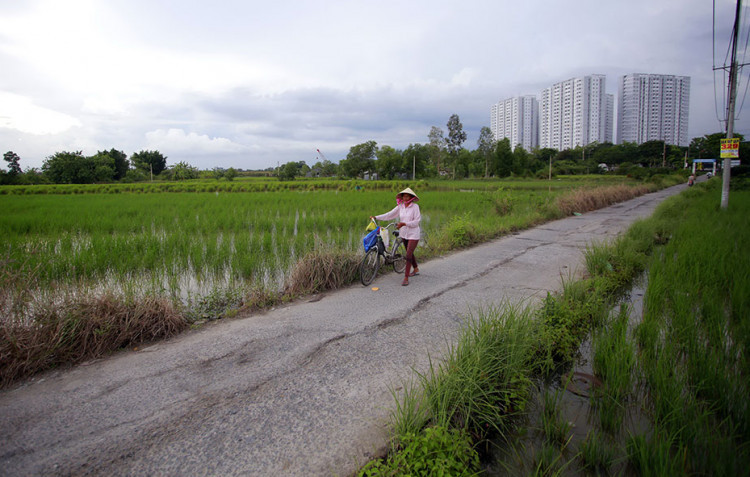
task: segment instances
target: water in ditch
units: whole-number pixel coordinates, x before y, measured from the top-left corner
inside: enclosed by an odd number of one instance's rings
[[[492,442],[483,475],[493,476],[522,475],[634,475],[627,465],[626,443],[629,436],[643,433],[651,427],[640,405],[644,398],[633,378],[634,388],[623,402],[618,403],[622,413],[622,422],[615,430],[603,431],[599,404],[601,396],[595,389],[601,385],[592,368],[593,354],[591,337],[581,345],[579,358],[573,367],[547,383],[538,385],[530,404],[529,413],[517,432],[506,441]],[[645,283],[641,280],[611,313],[618,313],[621,306],[628,306],[628,338],[632,339],[634,329],[642,320]],[[545,405],[549,409],[557,409],[557,421],[558,439],[550,438],[550,413],[544,419]],[[609,464],[605,467],[590,467],[583,456],[587,452],[601,455]],[[599,442],[598,446],[591,446],[592,441]]]

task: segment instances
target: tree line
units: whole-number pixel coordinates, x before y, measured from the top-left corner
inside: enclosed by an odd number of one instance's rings
[[[396,149],[387,145],[379,147],[375,141],[368,141],[351,147],[346,157],[337,165],[327,161],[319,162],[310,167],[303,162],[286,163],[279,170],[279,180],[288,180],[301,175],[310,175],[318,177],[377,177],[381,179],[446,177],[455,179],[471,177],[478,178],[519,176],[524,177],[545,177],[549,174],[579,174],[602,173],[612,169],[619,173],[641,176],[663,169],[681,169],[694,158],[720,158],[720,140],[726,136],[721,132],[694,138],[688,147],[670,145],[662,141],[649,141],[641,144],[625,143],[617,145],[610,143],[595,143],[564,150],[543,148],[527,151],[519,145],[513,147],[507,137],[496,141],[489,127],[482,127],[475,150],[462,147],[467,138],[458,115],[453,114],[447,124],[447,132],[433,125],[428,135],[429,142],[422,144],[410,144],[406,149]],[[748,157],[748,145],[741,142],[740,157]]]
[[[474,150],[463,147],[467,137],[458,115],[452,114],[446,124],[447,132],[433,125],[427,136],[429,142],[412,144],[404,149],[397,149],[387,145],[379,146],[373,139],[351,147],[346,157],[337,164],[325,159],[310,166],[304,161],[288,162],[275,169],[269,168],[267,173],[276,175],[281,180],[291,180],[301,176],[324,177],[397,179],[442,177],[456,179],[471,177],[545,177],[549,174],[575,174],[602,173],[611,168],[621,173],[639,176],[648,174],[647,169],[679,169],[692,159],[720,157],[720,140],[726,136],[721,132],[694,138],[688,147],[669,145],[662,141],[650,141],[640,144],[593,143],[566,150],[543,148],[527,151],[519,145],[513,146],[507,138],[495,140],[489,127],[482,127]],[[167,168],[166,157],[158,151],[142,150],[129,157],[115,148],[85,157],[81,151],[56,153],[46,158],[40,170],[33,168],[23,171],[20,164],[21,158],[10,150],[3,155],[8,171],[0,170],[0,184],[141,182],[156,177],[167,180],[182,180],[205,178],[233,180],[239,173],[233,168],[202,171],[182,161]],[[740,157],[748,157],[748,144],[741,142]]]
[[[91,156],[84,156],[81,151],[66,151],[58,152],[46,158],[40,170],[32,167],[23,172],[20,164],[21,158],[12,151],[6,152],[3,157],[8,164],[7,171],[0,170],[0,184],[37,184],[41,183],[78,184],[124,182],[142,182],[156,177],[166,180],[183,180],[209,177],[219,179],[233,180],[239,173],[235,168],[224,169],[217,167],[210,171],[201,171],[185,162],[179,162],[171,166],[167,167],[167,157],[158,151],[144,150],[133,154],[129,157],[123,152],[114,148],[107,151],[99,151]]]

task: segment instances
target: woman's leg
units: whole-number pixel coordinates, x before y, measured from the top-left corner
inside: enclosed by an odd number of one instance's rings
[[[414,250],[416,249],[419,239],[415,240],[405,240],[406,250],[406,260],[405,277],[409,277],[412,265],[416,271],[417,267],[418,268],[416,259],[414,255]]]

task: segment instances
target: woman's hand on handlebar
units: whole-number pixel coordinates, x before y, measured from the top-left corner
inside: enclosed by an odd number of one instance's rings
[[[405,222],[399,222],[396,224],[396,228],[399,229],[405,226],[406,225]]]

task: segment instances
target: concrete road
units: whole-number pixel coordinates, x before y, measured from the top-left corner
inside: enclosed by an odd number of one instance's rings
[[[264,313],[219,322],[154,345],[37,378],[0,392],[0,475],[213,475],[272,476],[351,475],[357,468],[386,448],[389,412],[394,403],[391,392],[412,376],[412,369],[425,370],[429,355],[439,357],[456,333],[470,308],[481,304],[536,299],[560,288],[562,277],[579,276],[583,269],[582,252],[586,245],[616,236],[638,218],[648,217],[663,199],[686,188],[680,185],[595,212],[561,220],[425,263],[409,287],[400,287],[401,277],[391,272],[376,279],[377,291],[358,285],[306,299]]]

